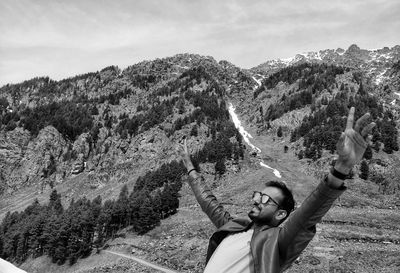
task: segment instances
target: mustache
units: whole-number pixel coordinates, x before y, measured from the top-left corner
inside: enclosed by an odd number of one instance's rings
[[[262,209],[261,204],[256,202],[253,202],[252,206],[255,207],[257,207],[260,211]]]

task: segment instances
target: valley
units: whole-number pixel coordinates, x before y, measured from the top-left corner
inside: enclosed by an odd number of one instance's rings
[[[251,194],[269,180],[283,180],[293,191],[298,206],[326,173],[336,156],[332,153],[350,106],[356,106],[358,116],[369,110],[377,126],[369,152],[364,155],[363,163],[353,169],[353,178],[347,181],[348,189],[318,226],[317,235],[288,272],[398,272],[400,247],[399,183],[400,161],[398,142],[399,101],[398,97],[400,46],[369,51],[353,46],[346,50],[321,51],[317,54],[306,54],[284,61],[268,62],[249,70],[242,69],[228,62],[194,54],[181,54],[163,59],[141,62],[122,70],[115,66],[56,82],[46,77],[31,79],[20,84],[3,86],[0,90],[0,218],[0,257],[11,260],[29,272],[91,273],[98,272],[157,272],[126,258],[114,256],[111,252],[134,256],[178,272],[203,272],[208,239],[215,228],[201,211],[187,183],[184,169],[175,151],[176,144],[186,137],[195,163],[222,204],[234,215],[246,215],[251,205]],[[240,122],[243,128],[234,128]]]

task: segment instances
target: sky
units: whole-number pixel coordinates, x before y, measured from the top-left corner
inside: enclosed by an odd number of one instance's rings
[[[214,57],[217,61],[226,60],[242,68],[250,68],[272,59],[293,57],[295,54],[325,49],[348,48],[352,43],[366,49],[390,47],[400,44],[400,0],[307,0],[302,1],[291,0],[129,0],[0,0],[0,86],[9,83],[17,83],[39,76],[48,76],[54,80],[58,80],[80,74],[97,71],[111,65],[116,65],[123,69],[140,61],[166,57],[181,53],[192,53]]]

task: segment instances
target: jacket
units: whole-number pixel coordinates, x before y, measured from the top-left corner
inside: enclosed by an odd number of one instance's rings
[[[285,221],[283,226],[276,227],[264,226],[255,230],[252,237],[250,244],[251,253],[254,260],[254,273],[275,273],[282,272],[288,268],[298,257],[315,235],[316,231],[316,225],[328,211],[336,199],[347,189],[344,185],[339,189],[329,188],[326,177],[311,193],[303,202],[301,206],[291,213]],[[233,218],[223,207],[218,201],[206,184],[203,177],[200,176],[195,179],[189,177],[189,183],[201,208],[208,216],[213,223],[218,229],[211,237],[209,243],[206,261],[207,263],[218,246],[227,235],[231,233],[241,232],[247,230],[251,227],[252,223],[249,219],[243,218]]]

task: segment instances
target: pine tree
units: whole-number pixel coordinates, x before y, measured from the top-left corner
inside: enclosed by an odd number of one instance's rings
[[[360,169],[360,173],[359,177],[364,180],[367,180],[369,175],[369,168],[368,164],[364,159],[361,163]]]
[[[48,206],[48,209],[52,212],[58,215],[60,215],[63,213],[64,209],[61,202],[61,194],[58,194],[56,190],[54,189],[51,194]]]
[[[194,136],[197,137],[198,135],[198,129],[196,123],[192,128],[190,134],[190,136]]]
[[[220,175],[219,176],[223,175],[226,171],[225,160],[223,157],[219,157],[216,162],[215,166],[215,170],[216,174]]]
[[[297,135],[296,137],[297,131],[298,130],[294,130],[291,134],[290,138],[290,142],[295,142],[297,139]]]
[[[137,229],[139,216],[139,210],[141,206],[145,199],[144,190],[139,190],[141,191],[132,191],[129,197],[129,210],[128,208],[129,214],[129,220],[132,227],[135,231]]]
[[[381,131],[382,137],[382,141],[384,145],[383,151],[389,154],[393,153],[393,151],[398,151],[399,147],[398,148],[397,137],[397,131],[395,122],[391,118],[387,118],[385,112],[385,117],[382,123]]]
[[[115,214],[116,218],[118,219],[116,224],[118,224],[118,229],[122,228],[120,227],[125,227],[128,223],[128,209],[129,205],[128,190],[126,183],[121,189],[118,200],[116,201],[113,214]]]
[[[149,231],[159,224],[160,220],[160,218],[159,214],[155,212],[152,206],[151,200],[147,197],[146,197],[141,204],[141,205],[138,212],[138,216],[139,216],[137,220],[136,230],[139,234],[143,234]]]
[[[282,128],[280,125],[277,131],[277,135],[278,137],[282,137],[283,135]]]
[[[363,154],[364,159],[368,160],[372,159],[373,154],[372,152],[372,148],[368,145],[364,154],[364,156]]]
[[[166,184],[162,192],[161,199],[162,214],[164,218],[169,216],[175,214],[179,205],[179,195],[177,191],[170,185]]]

